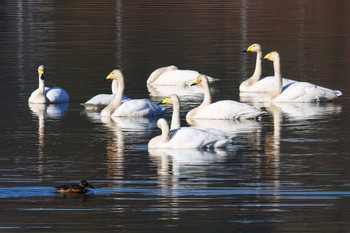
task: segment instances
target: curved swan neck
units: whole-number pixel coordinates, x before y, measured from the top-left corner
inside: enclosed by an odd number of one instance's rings
[[[116,95],[111,104],[112,105],[116,108],[118,108],[121,104],[125,86],[124,83],[124,78],[122,74],[120,72],[118,79],[116,80],[117,82],[117,86]]]
[[[159,68],[152,72],[148,79],[147,80],[147,84],[151,84],[157,80],[160,75],[167,71],[172,70],[176,70],[177,68],[176,66],[172,65],[171,66],[163,67]]]
[[[161,133],[160,138],[161,142],[168,142],[169,140],[169,138],[170,132],[169,127],[167,123],[166,124],[162,124],[160,128],[161,129]]]
[[[242,87],[248,87],[252,85],[258,81],[259,81],[260,78],[262,73],[262,64],[261,66],[262,51],[257,51],[256,63],[254,72],[252,76],[246,80],[241,83]]]
[[[115,78],[114,76],[113,81],[116,80],[118,88],[117,86],[117,88],[114,99],[113,99],[109,105],[104,108],[101,112],[101,116],[111,116],[116,109],[121,105],[124,91],[124,80],[123,76],[121,72],[118,72],[118,74],[113,74],[118,76],[116,77]]]
[[[202,104],[199,106],[206,106],[212,103],[212,99],[211,92],[209,85],[208,80],[207,78],[203,78],[202,84],[201,84],[204,91],[204,98]]]
[[[111,86],[112,94],[117,94],[118,86],[118,81],[117,80],[113,80]]]
[[[173,98],[172,100],[173,110],[171,124],[171,130],[180,128],[181,127],[180,118],[180,102],[178,98]]]
[[[281,93],[282,91],[283,84],[281,72],[280,67],[280,62],[279,58],[273,61],[274,73],[274,75],[276,79],[276,83],[275,92],[273,97],[275,97]]]

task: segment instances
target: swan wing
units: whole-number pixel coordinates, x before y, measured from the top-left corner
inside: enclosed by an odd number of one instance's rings
[[[283,92],[272,101],[275,102],[315,102],[330,101],[337,98],[339,94],[339,91],[337,91],[326,88],[319,86],[306,82],[297,82],[290,85],[282,91]]]
[[[170,70],[161,74],[153,84],[158,85],[179,85],[183,86],[187,85],[193,81],[198,75],[200,75],[197,71],[189,70]],[[215,81],[219,79],[216,79],[211,77],[207,77],[210,83]]]
[[[182,127],[171,132],[170,138],[168,142],[163,144],[163,148],[195,148],[218,147],[223,147],[230,143],[230,140],[221,134],[217,134],[212,131],[207,130],[203,129],[188,127]]]
[[[274,90],[276,83],[276,77],[272,76],[265,76],[267,77],[262,77],[256,82],[248,86],[243,83],[241,84],[240,89],[241,92],[252,92],[256,93],[263,92],[270,92]],[[283,86],[289,85],[290,84],[296,82],[296,81],[289,79],[283,78]]]
[[[63,103],[68,102],[69,98],[69,97],[66,91],[63,89],[59,87],[54,87],[47,89],[45,87],[45,93],[46,97],[50,103]]]
[[[112,116],[157,116],[162,115],[164,109],[160,106],[147,99],[130,99],[132,100],[127,100],[122,103],[116,110],[113,114]]]
[[[262,111],[251,106],[247,104],[242,103],[230,100],[222,100],[208,105],[202,108],[193,118],[210,119],[227,119],[225,120],[232,119],[254,119],[266,113]]]

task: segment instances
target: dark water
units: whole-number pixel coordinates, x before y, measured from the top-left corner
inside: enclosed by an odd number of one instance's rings
[[[350,183],[349,105],[350,71],[350,6],[347,0],[304,1],[300,0],[268,1],[159,1],[34,1],[6,0],[0,4],[0,47],[1,109],[0,204],[1,208],[0,231],[5,232],[196,232],[345,232],[349,229]],[[307,81],[342,91],[344,95],[335,103],[267,106],[268,115],[259,122],[216,122],[214,126],[238,133],[235,145],[217,151],[183,150],[152,151],[147,148],[148,140],[160,132],[155,127],[155,119],[131,122],[127,119],[112,119],[102,122],[97,113],[85,112],[79,104],[97,93],[110,93],[110,83],[101,81],[115,67],[122,69],[126,80],[126,95],[133,98],[149,97],[146,81],[149,74],[158,67],[174,64],[183,69],[192,69],[221,79],[214,86],[214,99],[238,99],[238,85],[253,73],[256,56],[240,52],[254,42],[261,43],[265,53],[276,49],[281,53],[283,77]],[[41,63],[46,66],[47,86],[58,85],[65,88],[71,97],[69,105],[49,106],[28,106],[27,100],[31,92],[37,88],[37,68]],[[85,195],[58,195],[53,193],[53,187],[65,183],[77,182],[85,178],[97,188],[92,193]],[[193,99],[187,97],[183,103],[182,119],[188,109],[200,102],[200,95]],[[263,75],[272,74],[271,63],[263,63]]]

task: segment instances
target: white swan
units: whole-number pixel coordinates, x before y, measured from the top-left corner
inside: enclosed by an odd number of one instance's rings
[[[111,103],[101,111],[101,116],[146,116],[144,117],[157,116],[162,115],[162,112],[166,109],[158,105],[147,99],[128,99],[123,102],[124,83],[124,79],[123,75],[121,71],[115,68],[106,78],[107,79],[117,80],[118,86],[117,92],[115,97]]]
[[[87,109],[91,110],[95,109],[99,109],[106,106],[111,103],[115,96],[117,92],[118,86],[117,80],[113,80],[111,86],[112,94],[99,94],[94,96],[84,103],[80,104],[82,105]],[[129,98],[123,95],[123,100],[125,100]]]
[[[160,102],[163,104],[170,104],[173,106],[173,110],[171,124],[170,130],[177,129],[181,127],[180,118],[180,101],[178,96],[174,94],[171,95],[165,98]]]
[[[148,144],[148,148],[174,148],[181,149],[210,148],[224,147],[232,142],[229,137],[225,137],[221,134],[216,134],[212,131],[208,131],[204,129],[199,128],[187,127],[183,127],[170,131],[168,124],[165,119],[161,118],[157,121],[157,125],[162,131],[161,135],[155,137],[150,140]]]
[[[38,68],[39,82],[39,88],[32,92],[32,93],[28,100],[29,103],[41,104],[46,103],[64,103],[68,102],[69,98],[67,92],[63,89],[59,87],[55,87],[49,88],[50,87],[45,87],[45,81],[44,83],[45,78],[44,73],[44,65],[40,65]]]
[[[269,93],[269,98],[264,101],[281,102],[314,102],[331,101],[342,95],[341,91],[326,88],[306,82],[298,82],[292,83],[283,87],[282,85],[282,81],[280,67],[280,57],[278,52],[274,51],[266,55],[264,58],[269,60],[273,62],[275,77],[275,81],[274,90]]]
[[[262,57],[262,52],[261,47],[259,44],[255,43],[251,45],[245,50],[242,52],[254,52],[257,54],[256,58],[256,62],[255,69],[253,74],[250,78],[246,80],[241,83],[239,88],[240,92],[245,92],[262,93],[271,92],[274,84],[275,80],[274,76],[261,77],[262,71],[262,67],[261,63]],[[284,86],[296,81],[288,79],[283,78],[283,86]]]
[[[174,94],[171,95],[163,99],[162,104],[172,104],[173,108],[170,130],[175,130],[181,128],[180,115],[180,100],[178,96]],[[206,131],[213,134],[222,136],[226,138],[233,138],[235,135],[231,132],[226,132],[221,130],[215,129],[212,127],[203,127],[200,126],[196,127],[191,127],[194,129],[198,129]]]
[[[192,85],[200,85],[204,90],[204,99],[201,105],[193,109],[186,114],[186,119],[196,118],[201,119],[223,119],[227,120],[234,119],[255,119],[266,113],[249,105],[231,100],[223,100],[212,103],[212,99],[208,81],[207,77],[204,75],[200,75],[194,80]]]
[[[171,66],[163,67],[159,68],[152,72],[147,81],[148,86],[149,85],[161,85],[180,86],[187,86],[200,74],[196,71],[190,70],[179,70],[176,66],[172,65]],[[210,77],[208,77],[210,83],[217,81],[218,79]]]

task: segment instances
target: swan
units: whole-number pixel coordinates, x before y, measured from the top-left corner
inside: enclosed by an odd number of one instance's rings
[[[68,102],[69,98],[67,92],[63,89],[59,87],[55,87],[49,88],[50,87],[45,87],[44,65],[40,65],[38,68],[39,84],[39,88],[32,92],[32,93],[28,100],[29,103],[39,104],[48,103],[64,103]]]
[[[278,52],[274,51],[267,54],[264,58],[273,62],[275,81],[274,89],[270,92],[267,101],[276,102],[316,102],[331,101],[342,95],[342,92],[338,90],[334,90],[326,88],[313,84],[306,82],[295,82],[283,87],[281,75],[280,64],[280,57]]]
[[[255,69],[253,74],[250,78],[246,80],[241,83],[239,88],[240,92],[266,93],[271,92],[272,89],[275,82],[275,80],[274,76],[261,77],[262,71],[262,67],[261,63],[262,57],[262,52],[260,44],[255,43],[251,45],[245,50],[242,52],[254,52],[257,54],[256,61]],[[296,81],[284,78],[283,79],[283,86],[287,85]]]
[[[165,109],[163,106],[160,106],[147,99],[129,99],[122,102],[123,95],[124,89],[124,79],[123,75],[121,71],[115,68],[106,78],[107,80],[111,79],[113,80],[117,80],[118,84],[118,88],[115,96],[112,102],[101,111],[101,116],[136,116],[140,117],[142,116],[146,117],[163,115],[162,114]]]
[[[266,113],[247,104],[238,102],[231,100],[223,100],[212,103],[212,99],[208,81],[206,75],[201,74],[195,79],[191,85],[200,85],[204,90],[204,98],[202,104],[188,112],[185,119],[221,119],[225,120],[234,119],[238,120],[239,119],[257,119],[262,115]]]
[[[117,92],[118,87],[118,83],[117,80],[113,80],[111,86],[112,94],[99,94],[94,96],[84,103],[80,104],[83,106],[87,109],[98,109],[106,106],[111,103],[115,96]],[[129,98],[125,96],[123,96],[123,97],[123,101],[127,99]]]
[[[161,135],[155,137],[150,140],[148,144],[148,148],[164,148],[189,149],[212,148],[224,147],[232,142],[229,137],[225,137],[220,133],[215,135],[214,131],[208,131],[204,129],[199,128],[187,127],[183,127],[170,131],[168,124],[164,118],[160,118],[157,122],[157,126],[162,130]]]
[[[180,115],[180,101],[179,97],[175,94],[172,94],[161,101],[161,104],[170,104],[173,106],[173,110],[170,128],[170,130],[175,130],[181,128]],[[197,127],[191,127],[194,129],[198,129],[203,130],[216,135],[220,135],[227,138],[228,137],[233,138],[235,135],[230,132],[225,132],[222,130],[218,130],[211,127],[203,127],[199,126]]]
[[[147,81],[148,86],[149,85],[160,85],[181,86],[187,86],[190,84],[192,80],[196,78],[199,74],[197,71],[189,70],[179,70],[176,66],[172,65],[171,66],[163,67],[159,68],[152,72]],[[219,79],[208,77],[210,83],[214,82],[219,80]]]

